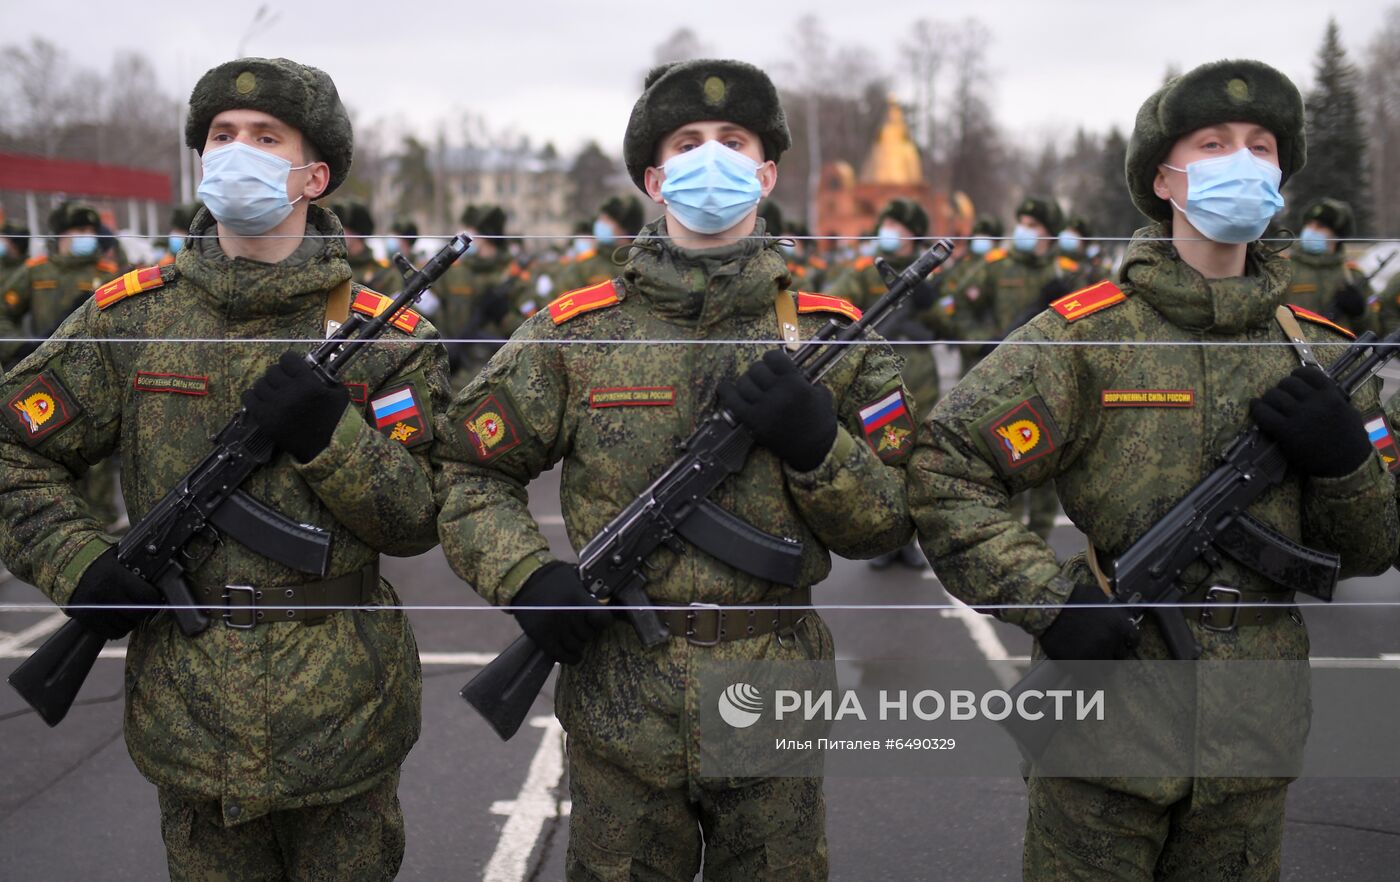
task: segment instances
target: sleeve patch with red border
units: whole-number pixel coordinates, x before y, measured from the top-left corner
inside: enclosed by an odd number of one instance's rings
[[[1068,321],[1072,322],[1124,301],[1128,298],[1116,285],[1109,281],[1104,281],[1059,298],[1051,303],[1050,307]]]
[[[828,312],[840,314],[853,321],[858,321],[862,315],[861,310],[849,301],[840,297],[828,295],[804,292],[798,292],[796,300],[798,314],[806,314],[816,312]]]
[[[490,395],[477,406],[463,424],[471,452],[478,462],[486,462],[509,451],[520,444],[522,440],[518,428],[519,420],[504,397]]]
[[[414,384],[410,382],[388,388],[369,401],[370,418],[375,428],[391,440],[402,443],[406,447],[411,448],[430,441],[433,436],[431,423],[417,395]]]
[[[548,309],[551,319],[555,325],[560,325],[582,314],[617,304],[620,300],[612,280],[609,279],[598,284],[564,293],[549,304]]]
[[[912,449],[915,428],[902,388],[898,388],[862,408],[859,412],[865,439],[873,451],[883,462],[890,463],[901,461]]]
[[[122,300],[139,293],[161,287],[164,283],[161,267],[153,266],[131,271],[98,287],[92,294],[100,311]]]
[[[362,287],[356,294],[352,301],[351,307],[354,311],[373,318],[384,312],[392,303],[394,299]],[[411,308],[403,308],[391,322],[393,326],[406,333],[414,333],[422,317]]]
[[[1388,420],[1383,412],[1376,412],[1365,416],[1365,426],[1369,439],[1386,467],[1392,473],[1400,471],[1400,451]]]
[[[1059,449],[1063,437],[1041,396],[1033,396],[1001,412],[995,417],[984,422],[979,430],[982,439],[992,453],[995,464],[1004,476],[1009,476]]]
[[[1298,318],[1327,327],[1343,335],[1349,339],[1355,339],[1356,335],[1344,327],[1317,313],[1299,306],[1288,304],[1288,309]]]
[[[8,399],[4,411],[6,417],[20,438],[32,446],[72,422],[81,411],[77,404],[56,376],[48,371],[43,371]]]

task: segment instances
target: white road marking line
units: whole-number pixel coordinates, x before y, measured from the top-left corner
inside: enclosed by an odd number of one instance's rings
[[[1009,654],[998,636],[988,616],[973,610],[957,599],[949,595],[957,607],[940,611],[941,617],[958,619],[966,627],[974,643],[988,661],[1005,661],[1009,659]],[[999,664],[991,666],[995,675],[1004,688],[1010,689],[1018,680],[1020,675],[1008,665]]]
[[[0,658],[6,657],[13,653],[19,652],[19,657],[27,657],[29,653],[23,649],[30,643],[41,639],[60,628],[68,618],[62,611],[54,613],[22,631],[0,640]]]
[[[483,874],[483,882],[522,882],[528,869],[529,860],[546,822],[567,813],[555,794],[564,775],[564,732],[554,716],[536,716],[529,721],[531,726],[545,730],[540,745],[533,758],[524,783],[515,800],[493,802],[490,812],[508,816],[493,854]]]
[[[1378,657],[1382,660],[1391,661],[1400,661],[1400,653],[1381,653]]]

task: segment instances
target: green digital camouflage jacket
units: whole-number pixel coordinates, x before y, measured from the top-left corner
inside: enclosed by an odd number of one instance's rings
[[[985,330],[988,339],[996,339],[1010,332],[1017,321],[1024,318],[1027,311],[1039,302],[1043,287],[1057,278],[1075,279],[1081,268],[1077,262],[1059,255],[1052,249],[1044,255],[1012,249],[997,249],[987,255],[980,268],[964,285],[965,296],[972,302],[973,324]]]
[[[26,345],[21,342],[2,342],[7,338],[30,336],[46,337],[54,331],[65,318],[82,304],[95,290],[118,274],[118,264],[93,256],[56,255],[35,257],[27,261],[0,283],[0,362],[7,362]]]
[[[1065,511],[1106,561],[1120,554],[1215,467],[1227,444],[1249,423],[1248,403],[1275,385],[1300,363],[1274,318],[1287,287],[1288,263],[1251,245],[1246,276],[1208,281],[1178,259],[1163,225],[1142,229],[1127,253],[1119,289],[1106,282],[1062,299],[1013,335],[947,394],[922,426],[910,466],[910,506],[924,547],[948,591],[969,604],[1025,605],[995,614],[1039,636],[1051,623],[1076,582],[1089,578],[1082,553],[1062,567],[1051,548],[1008,511],[1010,496],[1052,480]],[[1338,478],[1289,478],[1252,505],[1249,513],[1294,541],[1340,554],[1343,575],[1378,573],[1391,563],[1396,547],[1394,484],[1379,456],[1373,456],[1351,474]],[[1205,659],[1306,659],[1309,645],[1301,617],[1227,631],[1208,631],[1187,613]],[[1188,591],[1216,584],[1285,596],[1285,589],[1225,557],[1213,568],[1197,561],[1180,580]],[[1303,328],[1323,363],[1338,357],[1347,338],[1340,329],[1304,321]],[[1292,735],[1306,731],[1307,700],[1304,688],[1293,720],[1260,720],[1261,727]],[[1147,623],[1137,653],[1142,658],[1169,658],[1155,625]],[[1354,399],[1363,414],[1378,410],[1378,389],[1368,384]]]
[[[85,515],[71,477],[112,453],[120,456],[123,495],[135,523],[210,450],[209,440],[240,408],[240,397],[295,339],[324,338],[328,291],[350,278],[339,222],[313,205],[307,238],[289,259],[274,265],[223,255],[206,209],[194,226],[210,235],[180,253],[175,266],[134,271],[97,292],[51,339],[0,384],[5,410],[0,432],[0,559],[60,605],[67,602],[86,567],[114,541]],[[402,611],[339,612],[316,624],[272,623],[244,631],[223,626],[218,617],[200,636],[185,638],[168,615],[157,615],[132,634],[127,660],[126,739],[134,761],[151,782],[191,798],[221,800],[226,823],[244,822],[270,811],[338,801],[367,789],[397,769],[419,734],[421,674],[412,633]],[[304,466],[282,452],[248,479],[243,490],[297,522],[319,525],[332,533],[330,577],[356,572],[383,554],[413,555],[431,548],[437,540],[428,455],[433,416],[448,403],[445,366],[433,327],[410,316],[346,369],[351,401],[324,451]],[[226,537],[218,543],[197,541],[188,580],[197,597],[216,598],[227,585],[281,587],[317,579],[285,567]],[[372,417],[375,401],[407,389],[414,410],[389,423]],[[355,288],[356,308],[383,308],[378,294]],[[393,588],[381,580],[375,603],[398,604]]]
[[[784,259],[772,239],[751,238],[715,251],[686,252],[654,233],[664,220],[645,228],[617,281],[563,295],[526,323],[472,384],[460,393],[438,431],[440,534],[453,569],[494,605],[508,605],[528,576],[552,556],[526,505],[526,482],[562,460],[561,502],[569,540],[579,549],[680,454],[678,446],[712,409],[717,384],[740,375],[780,337],[774,300],[790,296]],[[901,469],[912,440],[897,358],[874,336],[855,348],[822,381],[832,391],[840,423],[834,448],[815,470],[796,473],[765,449],[755,449],[742,473],[719,487],[712,500],[763,531],[803,541],[800,585],[813,585],[829,574],[831,552],[862,559],[898,547],[910,536]],[[686,749],[693,735],[680,720],[697,695],[690,660],[696,652],[707,658],[806,657],[771,635],[701,648],[679,640],[646,652],[629,626],[620,623],[589,647],[581,664],[566,669],[555,705],[570,735],[658,786],[672,786],[698,756]],[[790,589],[749,576],[689,546],[657,552],[646,589],[653,601],[671,604],[760,602]],[[834,298],[802,298],[813,312],[799,316],[801,335],[809,338],[846,304]],[[814,657],[831,658],[831,638],[817,616],[810,615],[799,635]],[[896,418],[866,433],[860,411],[883,402]]]
[[[1372,298],[1372,292],[1364,274],[1341,253],[1310,254],[1298,247],[1290,249],[1289,258],[1291,277],[1285,302],[1332,317],[1336,292],[1345,285],[1354,283],[1360,290],[1361,296],[1369,302]],[[1355,319],[1336,317],[1337,321],[1357,333],[1371,329],[1374,323],[1373,312],[1368,310],[1366,314]]]

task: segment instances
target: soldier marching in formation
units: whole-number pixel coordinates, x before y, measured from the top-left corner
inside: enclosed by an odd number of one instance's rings
[[[202,202],[173,208],[159,264],[121,274],[117,244],[92,206],[66,201],[50,214],[48,253],[30,258],[29,228],[9,220],[0,231],[0,519],[0,559],[98,635],[129,638],[125,740],[139,771],[155,785],[172,879],[393,879],[404,854],[398,771],[419,735],[421,675],[413,634],[378,559],[442,548],[454,571],[562,666],[554,707],[566,731],[571,798],[568,880],[818,880],[827,878],[824,789],[820,777],[708,778],[699,772],[698,669],[708,661],[833,661],[833,635],[811,605],[836,556],[933,568],[950,593],[1030,632],[1037,657],[1073,660],[1167,659],[1161,633],[1105,599],[1103,568],[1214,466],[1221,445],[1252,420],[1285,451],[1291,476],[1250,511],[1288,540],[1338,553],[1344,575],[1376,573],[1398,562],[1395,422],[1400,403],[1367,384],[1350,402],[1316,366],[1295,369],[1289,339],[1305,338],[1325,364],[1355,331],[1400,327],[1400,273],[1379,296],[1344,250],[1357,225],[1346,202],[1317,200],[1287,256],[1260,240],[1306,156],[1302,100],[1287,77],[1258,61],[1217,61],[1166,82],[1140,109],[1126,159],[1129,196],[1149,221],[1115,263],[1087,216],[1070,216],[1047,194],[1020,200],[1011,234],[994,214],[978,215],[958,253],[820,382],[809,382],[774,341],[808,340],[828,321],[850,322],[887,290],[875,259],[901,271],[912,264],[932,230],[926,206],[906,197],[882,205],[862,255],[839,262],[771,199],[790,136],[777,90],[765,72],[744,62],[700,58],[651,70],[624,131],[624,166],[644,197],[611,195],[563,255],[533,253],[508,237],[505,207],[473,203],[459,216],[472,248],[389,333],[407,346],[370,346],[341,383],[326,384],[300,355],[260,339],[322,339],[352,312],[374,316],[404,284],[392,257],[411,254],[420,228],[401,215],[373,254],[374,216],[361,201],[318,206],[346,180],[354,148],[350,120],[329,75],[287,59],[245,58],[212,68],[194,86],[184,139],[203,159]],[[1044,777],[1030,770],[1025,879],[1277,880],[1287,780],[1268,778],[1089,779]],[[798,584],[767,582],[681,541],[658,554],[646,589],[671,638],[654,650],[587,590],[575,564],[554,557],[526,505],[528,482],[559,464],[567,536],[581,548],[675,458],[678,445],[721,403],[759,445],[711,501],[758,529],[802,541]],[[207,436],[241,406],[267,430],[279,452],[248,484],[263,502],[332,536],[328,575],[308,577],[238,543],[208,543],[187,573],[198,602],[220,610],[216,626],[193,638],[150,610],[164,595],[115,559],[115,462],[132,522],[151,509],[208,450]],[[1290,591],[1231,559],[1211,559],[1185,575],[1191,629],[1207,659],[1306,660],[1309,640]],[[1063,562],[1046,543],[1061,502],[1089,547]],[[933,343],[956,345],[962,381],[943,391]],[[1294,718],[1265,721],[1283,741],[1306,735],[1306,700]],[[1260,603],[1219,628],[1204,605]],[[1267,199],[1218,196],[1246,186]]]

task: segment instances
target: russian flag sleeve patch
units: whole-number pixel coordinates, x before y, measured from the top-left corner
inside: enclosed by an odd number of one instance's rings
[[[883,462],[892,463],[901,462],[912,450],[915,427],[901,387],[897,388],[859,410],[859,414],[865,439],[875,453]]]

